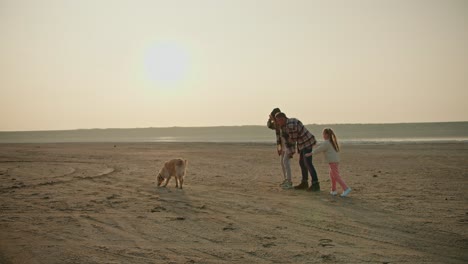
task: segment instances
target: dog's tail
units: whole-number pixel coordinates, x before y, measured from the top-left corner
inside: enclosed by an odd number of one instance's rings
[[[184,177],[186,174],[188,162],[186,159],[183,159],[184,163]]]

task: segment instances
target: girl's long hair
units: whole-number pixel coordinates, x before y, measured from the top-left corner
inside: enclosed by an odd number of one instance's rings
[[[337,138],[334,132],[331,128],[326,128],[322,131],[329,136],[329,139],[332,145],[335,150],[335,151],[339,152],[340,150],[340,149]]]

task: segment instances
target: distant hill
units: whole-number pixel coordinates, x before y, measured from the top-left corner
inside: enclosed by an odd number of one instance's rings
[[[0,132],[0,143],[42,143],[65,142],[167,142],[173,141],[188,142],[194,141],[201,142],[275,142],[274,132],[265,126],[221,126],[217,127],[172,127],[164,128],[96,129],[64,130],[60,131],[32,131],[10,132]],[[444,122],[442,123],[410,123],[388,124],[332,124],[322,125],[312,124],[306,126],[318,139],[322,139],[321,133],[324,127],[332,127],[341,141],[371,141],[400,140],[408,141],[415,140],[457,140],[468,141],[468,122]]]

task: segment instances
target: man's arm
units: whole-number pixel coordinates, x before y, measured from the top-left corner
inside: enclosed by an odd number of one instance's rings
[[[298,139],[298,131],[297,122],[291,121],[292,122],[288,122],[285,127],[286,128],[286,132],[289,136],[289,140],[292,142],[296,142]]]

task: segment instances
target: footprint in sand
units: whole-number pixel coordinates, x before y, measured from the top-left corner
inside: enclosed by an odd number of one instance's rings
[[[318,245],[324,247],[334,247],[335,245],[331,243],[334,242],[330,239],[320,239]]]
[[[336,259],[334,255],[328,254],[325,254],[321,255],[322,260],[325,261],[335,261]]]
[[[262,245],[263,247],[268,248],[275,246],[276,246],[276,244],[272,242],[270,243],[266,243]]]
[[[223,231],[232,231],[236,229],[234,228],[232,223],[229,223],[225,228],[224,226]]]
[[[152,212],[160,212],[168,210],[164,207],[160,206],[155,206],[154,208],[149,211]]]

